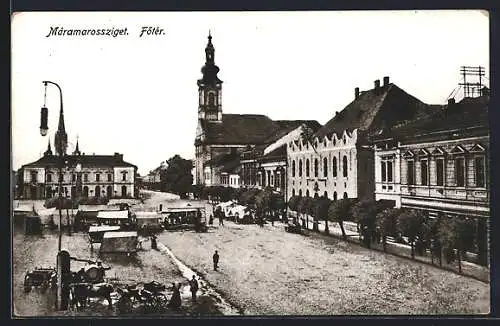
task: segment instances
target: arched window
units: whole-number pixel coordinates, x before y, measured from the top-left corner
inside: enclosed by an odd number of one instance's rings
[[[307,189],[306,192],[306,197],[310,197],[309,189]]]
[[[122,186],[121,189],[121,195],[122,197],[126,197],[127,195],[127,188],[126,186]]]
[[[342,161],[343,177],[347,177],[347,156],[344,155]]]
[[[325,157],[323,160],[323,176],[326,178],[328,175],[328,159]]]
[[[306,177],[309,177],[310,175],[310,168],[309,159],[307,159],[306,162]]]
[[[347,192],[344,192],[343,197],[345,199],[349,198],[348,197]]]
[[[295,196],[295,189],[292,189],[292,196]]]
[[[84,186],[83,189],[83,193],[84,197],[88,197],[89,191],[89,190],[88,186]]]
[[[215,104],[215,97],[214,93],[209,93],[209,106],[214,106]]]
[[[299,197],[302,197],[302,191],[303,190],[299,189]]]
[[[318,173],[319,165],[318,159],[315,159],[314,162],[314,176],[317,177],[318,177]]]
[[[328,194],[327,191],[324,191],[323,197],[324,196],[326,198],[328,198]]]
[[[295,164],[295,160],[293,160],[292,163],[292,177],[295,177],[295,167],[296,169]]]
[[[333,200],[336,201],[337,199],[337,192],[335,191],[333,195]]]
[[[98,197],[100,196],[100,186],[96,186],[95,189],[95,196]]]
[[[299,171],[298,172],[300,178],[302,175],[302,160],[299,160],[299,169],[298,167]]]
[[[332,163],[332,167],[333,177],[337,177],[337,158],[335,157],[333,157]]]

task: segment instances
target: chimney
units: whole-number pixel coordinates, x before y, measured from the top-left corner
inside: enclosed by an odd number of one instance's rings
[[[389,83],[389,76],[385,76],[383,79],[383,86],[387,86]]]
[[[356,100],[359,96],[359,87],[356,87],[355,90],[355,98]]]

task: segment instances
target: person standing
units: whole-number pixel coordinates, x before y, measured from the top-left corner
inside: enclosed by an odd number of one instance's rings
[[[195,277],[195,275],[193,275],[191,280],[190,281],[190,290],[192,294],[192,298],[193,302],[196,302],[196,295],[199,287],[198,282]]]
[[[219,255],[217,250],[216,250],[213,256],[213,261],[214,271],[217,271],[219,259]]]
[[[224,217],[223,214],[224,216],[223,212],[221,212],[218,214],[219,220],[219,226],[223,226],[224,225],[223,220]]]
[[[180,283],[177,287],[175,283],[172,283],[172,296],[168,304],[171,307],[175,309],[176,309],[180,308],[181,304],[180,287]]]

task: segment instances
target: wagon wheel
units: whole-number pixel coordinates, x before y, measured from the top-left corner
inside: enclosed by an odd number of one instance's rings
[[[117,305],[119,313],[124,314],[133,312],[132,311],[133,306],[131,300],[128,296],[121,296],[119,300],[118,301]]]
[[[31,278],[27,275],[25,276],[24,285],[24,291],[25,293],[29,293],[30,292],[32,287],[32,283]]]
[[[156,293],[154,297],[154,304],[157,311],[164,312],[167,305],[168,301],[166,297],[163,293]]]

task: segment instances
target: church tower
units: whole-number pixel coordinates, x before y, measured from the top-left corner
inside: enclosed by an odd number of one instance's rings
[[[212,37],[209,31],[208,42],[205,49],[205,55],[206,59],[205,64],[201,70],[203,77],[197,81],[199,96],[198,119],[217,122],[222,122],[222,82],[218,77],[219,67],[215,63],[214,59],[215,51],[212,41]]]
[[[61,156],[62,156],[66,155],[67,147],[67,134],[65,130],[64,117],[62,106],[61,107],[59,118],[58,130],[56,131],[55,138],[55,149],[57,154]]]

